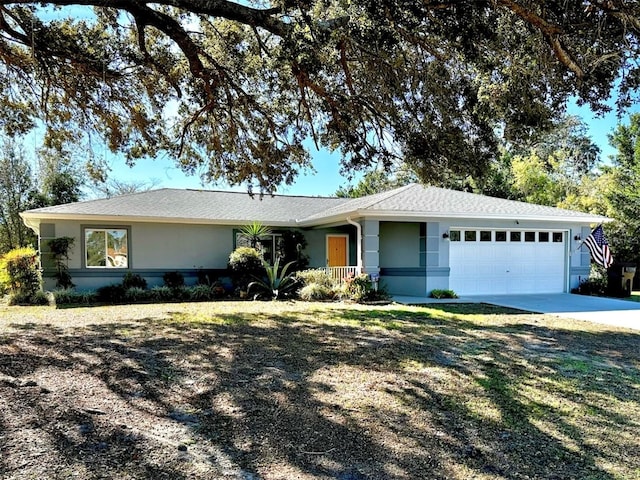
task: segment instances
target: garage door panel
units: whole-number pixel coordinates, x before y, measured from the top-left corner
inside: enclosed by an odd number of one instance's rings
[[[493,234],[491,242],[450,241],[450,288],[462,295],[483,294],[532,293],[556,293],[565,291],[566,280],[566,250],[564,242],[539,242],[537,234],[535,242],[518,241],[496,242]],[[523,232],[519,238],[525,239]]]

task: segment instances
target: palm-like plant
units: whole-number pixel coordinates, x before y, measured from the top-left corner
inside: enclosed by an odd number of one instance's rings
[[[240,234],[244,237],[249,241],[252,248],[257,248],[261,238],[266,236],[271,235],[272,232],[270,228],[260,223],[261,222],[254,221],[253,223],[243,226],[240,230]]]
[[[297,286],[297,281],[294,275],[295,272],[287,273],[290,268],[295,262],[289,262],[280,269],[279,266],[280,258],[277,258],[273,266],[269,265],[266,261],[262,260],[266,275],[266,280],[262,279],[258,279],[252,282],[248,285],[248,293],[253,289],[257,289],[260,291],[256,294],[256,298],[262,292],[270,295],[272,299],[276,300],[281,296],[290,292]]]

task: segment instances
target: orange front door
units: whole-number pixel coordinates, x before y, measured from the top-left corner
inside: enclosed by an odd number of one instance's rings
[[[329,267],[340,266],[344,266],[348,265],[347,260],[347,236],[327,236],[327,264]]]

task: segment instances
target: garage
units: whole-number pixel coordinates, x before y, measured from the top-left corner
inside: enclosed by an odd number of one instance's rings
[[[460,295],[489,294],[557,293],[566,291],[567,260],[566,232],[546,230],[519,230],[459,229],[452,228],[449,233],[450,288]]]

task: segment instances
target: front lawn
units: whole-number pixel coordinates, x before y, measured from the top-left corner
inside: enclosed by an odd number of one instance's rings
[[[471,479],[640,479],[640,332],[478,305],[439,305],[431,307],[371,306],[289,302],[218,302],[214,303],[99,307],[56,310],[44,307],[0,307],[0,479],[116,478],[121,479]]]

